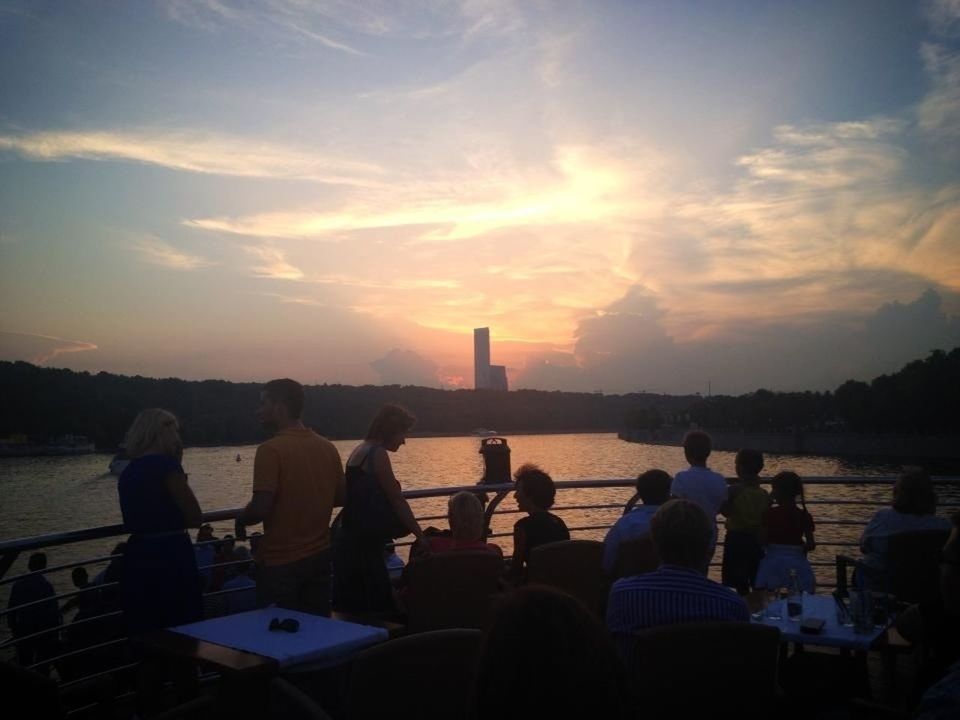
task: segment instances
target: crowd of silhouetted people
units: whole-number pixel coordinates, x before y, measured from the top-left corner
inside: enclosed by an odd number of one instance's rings
[[[552,512],[557,486],[543,467],[525,463],[514,473],[516,505],[522,516],[514,523],[512,558],[491,540],[482,488],[452,495],[447,504],[448,528],[422,527],[403,494],[389,457],[402,447],[416,419],[402,407],[388,404],[377,413],[366,436],[343,463],[334,445],[302,425],[303,387],[290,379],[265,384],[257,414],[273,435],[256,450],[251,497],[234,522],[234,533],[217,538],[202,514],[181,463],[183,449],[176,417],[161,409],[144,410],[133,423],[125,441],[131,461],[118,480],[118,496],[128,539],[114,548],[108,563],[91,581],[84,566],[71,570],[76,591],[62,607],[44,573],[48,558],[41,551],[29,557],[28,572],[12,586],[7,617],[20,664],[45,674],[53,663],[62,681],[117,660],[116,648],[101,648],[94,662],[71,655],[70,651],[116,639],[272,605],[322,615],[336,611],[348,619],[413,622],[432,567],[477,567],[429,593],[451,597],[489,571],[495,596],[487,614],[473,617],[474,626],[485,628],[472,706],[479,718],[530,715],[625,717],[637,713],[630,689],[638,637],[650,630],[692,623],[750,623],[757,596],[764,602],[793,583],[811,594],[818,584],[808,554],[816,547],[815,524],[800,475],[784,470],[763,481],[764,457],[746,448],[736,454],[734,482],[708,468],[712,440],[705,432],[689,432],[682,447],[690,467],[673,476],[660,469],[646,470],[636,480],[637,500],[608,531],[596,560],[599,604],[545,586],[538,558],[572,537],[562,518]],[[936,497],[930,477],[919,469],[905,471],[894,486],[892,506],[876,513],[863,530],[857,587],[881,589],[893,535],[916,531],[944,532],[940,592],[906,614],[905,634],[936,651],[926,682],[943,698],[956,698],[960,604],[958,512],[951,521],[936,516]],[[726,522],[720,583],[707,576],[719,539],[718,517]],[[644,546],[654,562],[641,570],[622,571],[627,553]],[[414,536],[407,566],[395,553],[394,539]],[[264,532],[247,535],[247,526],[260,524]],[[343,506],[338,518],[331,524],[334,508]],[[197,527],[195,543],[187,532]]]

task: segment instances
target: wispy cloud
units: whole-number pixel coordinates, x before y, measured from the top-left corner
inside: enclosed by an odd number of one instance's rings
[[[369,0],[362,2],[347,0],[263,0],[253,3],[230,0],[166,0],[167,17],[183,25],[214,33],[237,28],[262,35],[278,35],[293,41],[315,42],[323,47],[356,56],[368,54],[346,41],[347,37],[359,41],[366,38],[400,37],[423,40],[458,38],[466,42],[487,37],[501,38],[515,34],[527,27],[527,4],[513,0],[450,0],[426,3],[398,3],[391,0]]]
[[[270,246],[247,246],[246,251],[257,258],[260,263],[253,268],[254,275],[258,277],[285,280],[301,280],[304,276],[304,272],[287,261],[285,252],[278,248]]]
[[[621,210],[628,179],[613,158],[600,156],[589,147],[565,146],[557,149],[554,164],[534,177],[527,174],[500,177],[496,184],[477,174],[454,179],[414,181],[401,188],[389,189],[354,198],[342,207],[328,210],[277,212],[235,218],[225,217],[187,219],[184,224],[192,228],[269,238],[332,238],[342,233],[368,229],[423,227],[418,239],[426,242],[462,240],[505,228],[596,222],[613,217]],[[634,197],[630,204],[635,210],[645,204]]]
[[[38,365],[42,365],[62,355],[97,350],[98,346],[94,343],[66,339],[47,335],[26,333],[8,332],[0,331],[0,357],[5,359],[22,360]]]
[[[931,89],[917,109],[918,122],[921,129],[935,140],[937,144],[955,157],[960,157],[960,151],[957,146],[960,141],[960,53],[938,44],[925,44],[922,51],[927,73],[931,80]]]
[[[136,162],[169,168],[174,170],[207,174],[259,178],[302,180],[353,186],[377,186],[384,170],[373,164],[327,156],[310,149],[273,144],[256,139],[182,131],[143,130],[124,132],[91,131],[87,132],[57,131],[0,135],[0,150],[15,152],[28,159],[48,161],[75,159]]]
[[[902,124],[888,119],[872,122],[839,123],[802,128],[791,126],[782,126],[775,129],[774,135],[777,145],[740,158],[737,163],[745,168],[752,178],[765,183],[785,183],[804,190],[834,190],[886,179],[897,173],[906,157],[906,150],[893,145],[876,142],[886,135],[894,133],[902,128]]]
[[[178,249],[166,242],[156,237],[143,237],[135,242],[133,246],[142,256],[146,262],[177,270],[191,271],[216,264],[214,262],[199,256],[189,254]]]
[[[357,56],[365,54],[343,41],[335,39],[332,34],[317,25],[330,25],[329,16],[314,11],[320,9],[304,3],[275,0],[259,3],[239,3],[222,0],[168,0],[166,4],[168,17],[173,21],[208,32],[219,32],[225,28],[241,28],[249,32],[261,34],[280,34],[288,39],[314,42],[325,48]]]
[[[960,0],[928,0],[926,7],[927,18],[934,33],[946,37],[955,37],[960,35]]]

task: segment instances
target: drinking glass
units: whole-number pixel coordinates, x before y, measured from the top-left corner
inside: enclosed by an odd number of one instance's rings
[[[871,631],[874,627],[873,618],[873,600],[872,593],[867,590],[850,590],[850,611],[854,632],[859,633],[866,633]]]
[[[766,604],[765,608],[766,618],[777,621],[782,620],[782,603],[780,602],[782,595],[781,588],[775,588],[767,591]]]

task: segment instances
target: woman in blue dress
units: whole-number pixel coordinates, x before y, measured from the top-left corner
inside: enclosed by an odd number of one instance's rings
[[[125,529],[130,533],[120,577],[120,596],[128,631],[130,635],[202,620],[202,586],[187,528],[199,527],[202,515],[198,502],[187,482],[181,463],[183,449],[176,417],[163,409],[147,409],[138,415],[127,434],[126,444],[131,460],[118,479],[118,493]]]

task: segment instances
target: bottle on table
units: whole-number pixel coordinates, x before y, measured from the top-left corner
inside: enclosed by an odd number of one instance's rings
[[[789,569],[789,575],[788,588],[787,613],[790,620],[797,621],[801,620],[803,605],[803,594],[796,569]]]

